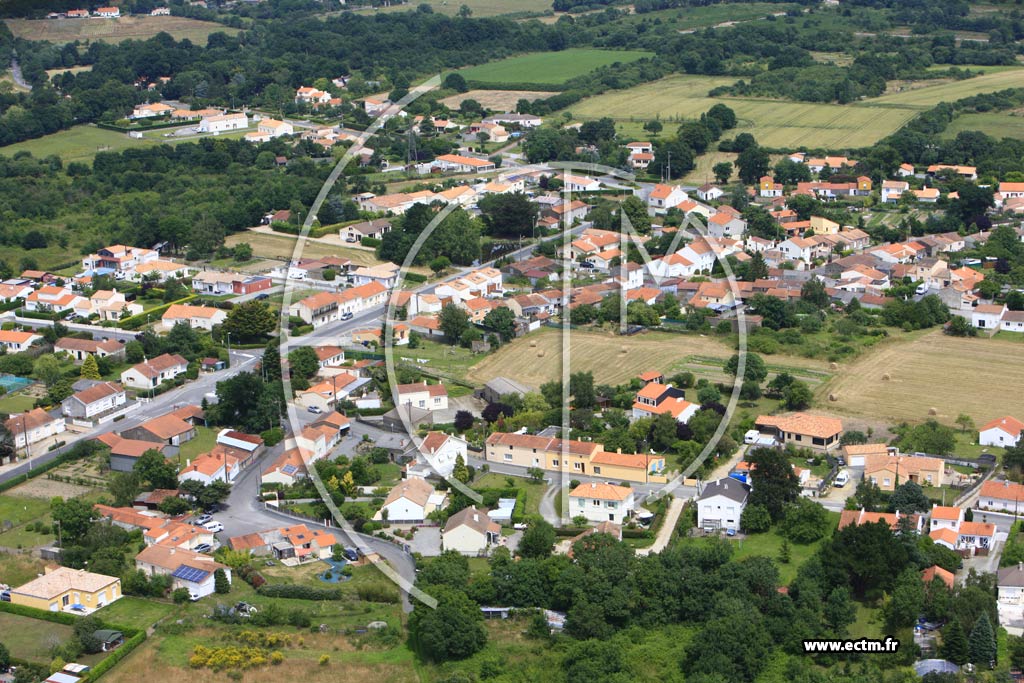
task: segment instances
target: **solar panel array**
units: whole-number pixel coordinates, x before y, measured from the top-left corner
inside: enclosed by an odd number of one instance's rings
[[[201,582],[209,576],[210,572],[185,565],[180,565],[172,574],[173,577],[181,579],[185,581],[194,582]]]

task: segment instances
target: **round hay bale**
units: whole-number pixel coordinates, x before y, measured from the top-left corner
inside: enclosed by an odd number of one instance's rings
[[[546,355],[546,351],[542,349],[537,351],[537,357],[543,357]]]
[[[534,348],[537,346],[537,342],[535,341],[530,341],[529,344],[530,348]]]
[[[835,362],[831,362],[830,365],[830,369],[833,370],[837,370],[839,369],[839,365]]]
[[[930,416],[934,416],[938,415],[938,411],[936,407],[933,407],[929,408],[928,413]]]
[[[828,400],[831,402],[837,402],[839,398],[837,394],[831,393],[828,396]]]
[[[891,378],[889,374],[888,373],[884,373],[881,378],[883,382],[884,381],[890,381]]]
[[[626,346],[621,346],[620,349],[620,353],[627,353],[628,351],[628,347]]]

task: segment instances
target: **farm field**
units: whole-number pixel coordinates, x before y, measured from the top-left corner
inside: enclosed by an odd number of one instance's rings
[[[413,11],[421,4],[427,4],[437,13],[452,16],[457,14],[462,5],[468,6],[472,12],[472,17],[488,17],[502,15],[522,13],[542,13],[551,9],[551,3],[547,0],[514,0],[510,2],[503,2],[499,0],[467,0],[463,1],[447,0],[424,0],[424,2],[412,2],[365,10],[357,9],[360,14],[383,12]]]
[[[930,408],[937,409],[936,420],[951,425],[960,412],[968,414],[979,424],[983,424],[997,415],[1024,413],[1024,396],[1014,389],[1024,382],[1024,366],[1007,360],[1019,357],[1019,344],[999,338],[961,338],[946,336],[939,329],[908,341],[885,344],[841,368],[834,378],[818,390],[819,404],[835,414],[867,417],[878,414],[878,405],[884,405],[892,421],[920,421],[928,418]],[[992,396],[1000,396],[999,409],[993,408]],[[829,394],[835,397],[836,401],[826,401]],[[950,391],[941,391],[940,387],[947,387]]]
[[[0,155],[11,156],[21,151],[28,151],[37,158],[43,158],[52,155],[57,155],[66,163],[76,161],[91,161],[98,151],[118,151],[151,143],[141,140],[129,138],[126,134],[103,129],[90,125],[82,125],[38,138],[0,147]]]
[[[294,253],[296,237],[289,235],[273,233],[266,233],[251,230],[232,234],[226,238],[225,243],[230,247],[240,243],[249,243],[256,258],[279,259],[291,259]],[[373,265],[379,263],[373,252],[368,250],[347,248],[307,239],[302,249],[302,255],[307,257],[338,256],[350,259],[355,265]]]
[[[685,119],[694,119],[717,103],[724,103],[735,111],[740,124],[730,135],[746,132],[754,135],[761,144],[770,147],[854,147],[868,145],[896,131],[919,111],[908,107],[870,107],[740,98],[709,98],[706,93],[716,86],[731,83],[732,79],[698,76],[673,76],[668,78],[620,91],[611,91],[575,104],[569,110],[577,120],[595,119],[608,116],[622,123],[634,123],[638,127],[658,114],[667,130],[675,122]]]
[[[549,91],[485,90],[471,90],[464,93],[454,95],[441,99],[440,102],[452,109],[457,109],[465,99],[472,99],[477,101],[486,109],[497,111],[515,111],[516,104],[521,98],[531,101],[549,97],[555,94]]]
[[[988,113],[973,113],[961,115],[954,119],[942,134],[943,138],[953,138],[960,132],[970,130],[983,132],[997,139],[1008,138],[1024,139],[1024,116],[1011,114],[1007,112],[992,112]]]
[[[983,75],[960,81],[942,81],[937,83],[900,92],[888,94],[862,101],[856,108],[880,105],[911,107],[921,109],[928,108],[944,101],[949,102],[981,93],[992,92],[1008,88],[1019,87],[1024,81],[1024,69],[1005,67],[1000,70],[993,70]]]
[[[68,19],[46,20],[6,19],[6,23],[15,37],[39,41],[47,41],[59,44],[77,41],[87,42],[102,41],[115,43],[130,39],[145,40],[161,32],[166,32],[177,40],[186,39],[204,46],[209,35],[216,32],[222,32],[232,35],[237,34],[239,30],[216,23],[182,17],[166,16],[127,16],[116,19]]]
[[[646,370],[657,369],[669,374],[688,368],[687,362],[691,356],[712,357],[726,359],[733,353],[732,348],[716,338],[658,332],[650,332],[625,339],[614,334],[579,330],[570,333],[572,371],[592,371],[597,383],[615,384],[624,382]],[[561,377],[561,330],[545,328],[503,347],[467,370],[467,380],[482,384],[497,376],[507,376],[534,388]],[[828,367],[823,361],[779,355],[770,358],[771,365],[818,369]],[[628,348],[628,353],[622,353],[622,348]]]
[[[467,80],[498,84],[503,83],[530,83],[558,85],[570,79],[587,73],[597,68],[619,62],[629,63],[653,54],[642,51],[620,51],[578,48],[555,52],[530,53],[458,70]]]

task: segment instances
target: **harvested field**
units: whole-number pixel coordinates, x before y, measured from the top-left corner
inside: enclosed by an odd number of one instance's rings
[[[239,29],[227,27],[221,24],[182,17],[168,16],[126,16],[118,19],[64,19],[48,20],[6,19],[6,23],[15,37],[38,41],[47,41],[59,44],[77,41],[87,42],[102,41],[115,43],[130,39],[141,40],[150,38],[164,31],[177,40],[186,39],[200,45],[205,45],[208,36],[213,33],[222,32],[232,35],[239,33]]]
[[[583,48],[574,48],[555,52],[535,52],[461,69],[458,72],[468,80],[494,84],[509,83],[521,84],[530,83],[558,85],[602,66],[607,66],[618,62],[627,63],[653,55],[643,51],[626,51]]]
[[[597,383],[615,384],[624,382],[646,370],[657,369],[669,374],[686,369],[699,370],[700,363],[687,364],[698,356],[726,359],[733,353],[732,348],[716,338],[657,332],[650,332],[627,338],[610,333],[574,330],[570,333],[572,371],[592,371]],[[468,369],[467,380],[482,384],[496,376],[507,376],[534,388],[548,381],[560,379],[562,370],[561,331],[551,328],[546,328],[505,346]],[[787,356],[771,356],[768,362],[773,365],[786,365],[800,368],[827,369],[827,364],[821,361]]]
[[[950,337],[937,330],[908,341],[885,344],[840,369],[836,376],[817,391],[821,406],[828,394],[835,394],[837,401],[827,403],[830,412],[866,417],[878,415],[880,405],[893,421],[920,421],[928,418],[930,408],[937,408],[936,419],[950,425],[960,413],[967,413],[980,425],[998,415],[1024,413],[1024,396],[1017,389],[1024,380],[1021,345],[1013,341],[1000,339]],[[994,409],[993,398],[999,397],[1000,406]]]
[[[251,246],[255,257],[280,260],[292,258],[297,237],[283,234],[267,233],[250,230],[231,235],[224,240],[228,247],[241,243],[247,243]],[[306,257],[339,256],[350,259],[355,265],[374,265],[380,263],[372,251],[335,246],[315,240],[306,240],[301,253]]]
[[[470,91],[445,98],[439,102],[452,109],[457,109],[465,99],[472,99],[478,101],[486,110],[515,112],[516,103],[522,98],[531,101],[549,97],[556,93],[545,91],[488,90],[470,90]]]
[[[47,479],[45,476],[39,476],[10,490],[12,494],[33,498],[42,499],[48,501],[54,497],[60,497],[68,499],[84,495],[92,492],[96,489],[86,486]]]
[[[1003,70],[989,72],[979,76],[959,81],[939,81],[924,87],[917,87],[901,92],[891,93],[875,98],[862,101],[856,108],[880,105],[911,107],[921,109],[928,108],[943,101],[950,102],[981,93],[993,92],[1014,87],[1020,87],[1024,81],[1024,70],[1012,67],[1004,67]]]

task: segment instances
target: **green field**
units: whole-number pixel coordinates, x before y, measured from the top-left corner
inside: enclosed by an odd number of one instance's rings
[[[409,2],[405,4],[393,4],[386,7],[368,8],[353,8],[360,14],[388,13],[406,11],[415,11],[417,7],[423,4],[429,5],[435,13],[453,16],[457,14],[460,8],[464,5],[470,8],[473,17],[488,17],[502,15],[526,13],[535,14],[542,13],[551,9],[551,0],[514,0],[510,1],[496,0],[424,0],[420,2]]]
[[[48,20],[6,19],[6,23],[15,37],[38,41],[47,41],[60,44],[77,41],[88,42],[92,41],[119,42],[126,40],[145,40],[165,31],[177,40],[186,39],[203,46],[211,33],[222,32],[233,35],[240,30],[215,23],[182,17],[170,16],[126,16],[118,19],[70,19]]]
[[[658,115],[668,131],[674,122],[696,118],[716,103],[724,103],[735,111],[740,124],[729,136],[743,132],[752,133],[761,144],[769,147],[786,148],[805,146],[816,147],[855,147],[869,145],[898,129],[917,113],[916,109],[897,107],[871,107],[738,98],[709,98],[706,93],[714,87],[731,83],[733,79],[702,76],[674,76],[625,90],[612,91],[581,101],[568,109],[578,121],[610,116],[622,125],[622,132],[627,138],[640,135],[642,123]]]
[[[0,155],[11,156],[21,151],[27,151],[37,158],[42,158],[52,155],[58,155],[65,163],[75,161],[89,161],[100,151],[118,151],[147,144],[145,141],[129,138],[126,134],[102,129],[91,125],[82,125],[38,138],[0,147]]]
[[[557,52],[531,53],[466,68],[459,71],[467,80],[493,84],[514,83],[560,84],[570,79],[587,73],[599,67],[621,62],[626,63],[650,56],[652,53],[641,51],[618,51],[594,49],[571,49]]]
[[[981,113],[963,114],[954,119],[942,134],[943,138],[952,138],[962,131],[981,131],[997,139],[1008,138],[1024,139],[1024,116],[1011,114],[1006,112],[1000,113]]]
[[[175,607],[170,603],[130,596],[126,596],[104,607],[95,614],[106,623],[124,627],[146,629],[173,611]]]
[[[1024,82],[1024,69],[1009,67],[1000,69],[987,69],[988,73],[961,81],[938,81],[934,84],[909,89],[866,100],[862,103],[869,106],[877,104],[894,105],[924,109],[944,101],[950,102],[981,93],[993,92],[1009,88],[1020,87]]]
[[[3,633],[3,642],[13,656],[35,662],[46,663],[51,660],[50,651],[51,645],[61,643],[71,638],[73,632],[70,626],[31,618],[0,611],[0,633]]]

